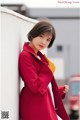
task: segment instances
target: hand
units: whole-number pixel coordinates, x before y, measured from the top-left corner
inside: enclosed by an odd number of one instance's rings
[[[69,90],[69,86],[68,85],[64,85],[64,91],[62,92],[67,93]]]

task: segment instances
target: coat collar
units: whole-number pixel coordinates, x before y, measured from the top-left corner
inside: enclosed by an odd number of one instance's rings
[[[41,59],[41,61],[42,61],[48,64],[48,62],[45,56],[46,55],[43,55],[39,50],[37,54],[35,52],[29,45],[29,42],[25,42],[23,47],[23,51],[24,50],[28,52],[34,56],[38,59],[40,60],[40,59],[36,56],[38,55]]]

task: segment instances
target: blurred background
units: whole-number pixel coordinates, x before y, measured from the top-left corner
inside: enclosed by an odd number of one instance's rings
[[[76,7],[71,8],[55,6],[52,2],[48,1],[46,1],[46,5],[44,1],[39,3],[39,0],[37,3],[32,1],[23,0],[22,2],[16,1],[12,1],[6,0],[8,1],[2,0],[1,5],[1,6],[12,10],[20,14],[25,16],[36,20],[40,20],[44,19],[50,21],[53,25],[55,29],[56,33],[56,38],[54,44],[51,48],[47,50],[47,56],[55,63],[56,67],[55,76],[58,84],[61,85],[68,84],[69,86],[69,92],[66,96],[65,100],[64,101],[65,107],[67,111],[70,116],[71,120],[80,120],[79,116],[80,116],[80,77],[80,8],[74,8]],[[50,4],[48,3],[50,2]]]

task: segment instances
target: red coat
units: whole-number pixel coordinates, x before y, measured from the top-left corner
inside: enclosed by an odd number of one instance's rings
[[[53,74],[48,66],[48,63],[43,54],[39,51],[38,54],[41,58],[41,60],[38,58],[33,49],[29,46],[28,47],[28,43],[25,43],[23,49],[24,50],[20,53],[19,60],[19,66],[20,74],[24,82],[24,86],[25,85],[21,92],[20,97],[20,112],[21,120],[58,120],[56,114],[56,113],[64,120],[69,120],[69,118],[64,108],[62,101],[63,91],[63,87],[59,88],[58,88],[54,78]],[[50,92],[48,85],[51,81],[52,83],[52,89],[54,93],[55,106],[57,107],[57,111],[53,104]]]

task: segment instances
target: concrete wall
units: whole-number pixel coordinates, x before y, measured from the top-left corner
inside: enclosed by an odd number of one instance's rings
[[[10,120],[19,120],[19,101],[20,83],[20,79],[18,67],[18,62],[19,54],[22,49],[22,48],[24,41],[27,41],[27,37],[26,36],[28,32],[37,21],[32,19],[30,19],[14,12],[8,9],[2,8],[0,8],[1,22],[1,29],[0,34],[1,32],[0,43],[0,118],[2,119],[4,118]],[[2,114],[4,115],[1,115]]]

